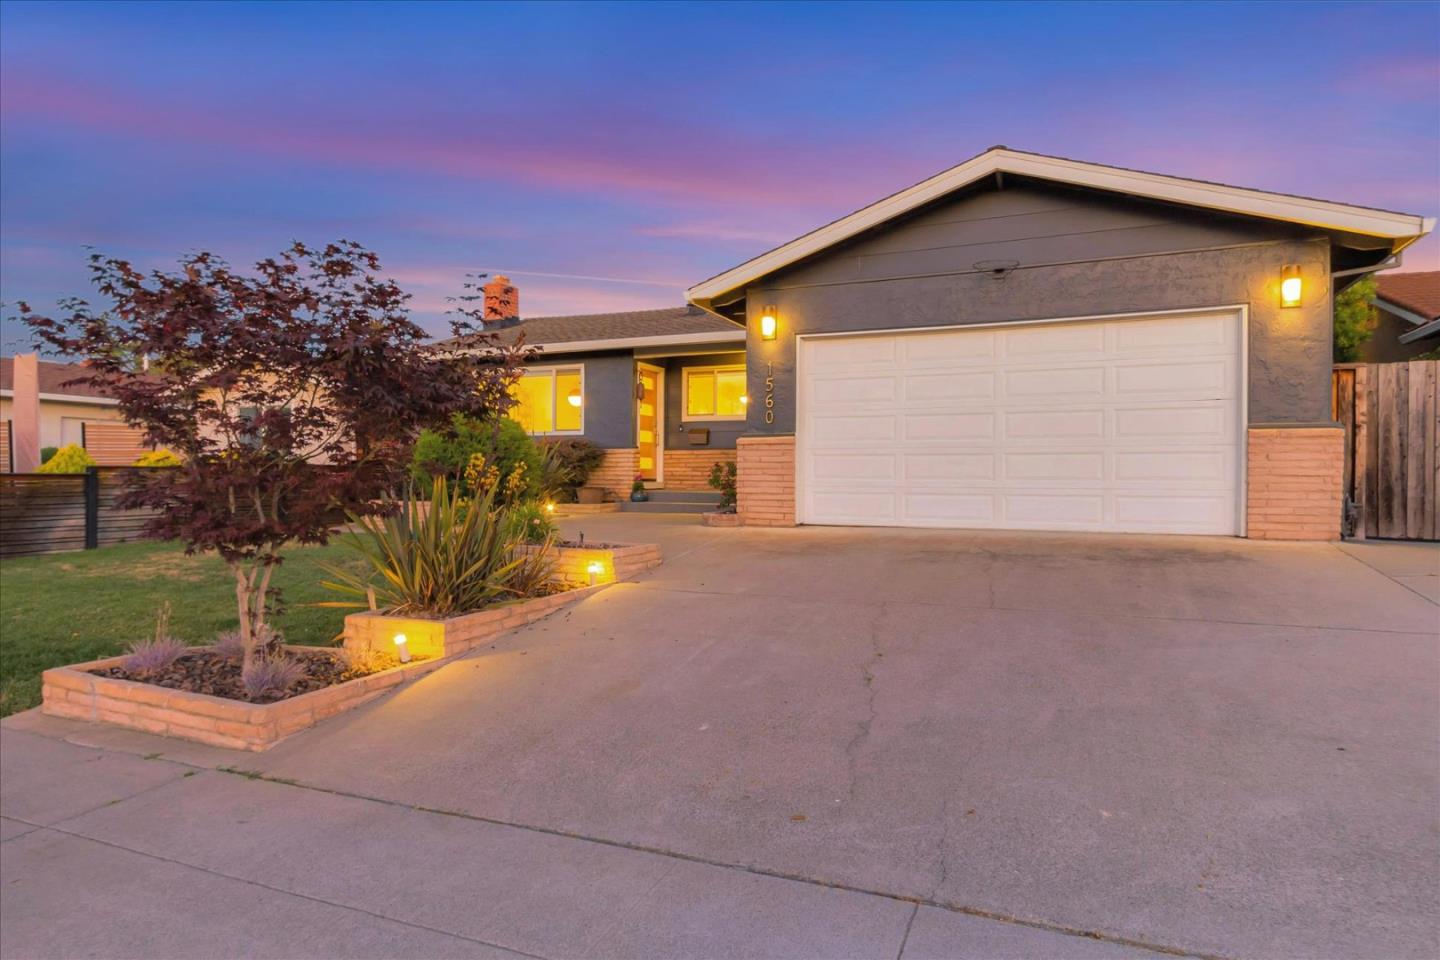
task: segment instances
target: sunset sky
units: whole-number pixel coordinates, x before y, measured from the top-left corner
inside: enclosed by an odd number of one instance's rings
[[[154,267],[201,248],[245,264],[297,240],[356,239],[377,250],[429,329],[441,331],[441,312],[467,272],[505,272],[518,284],[527,316],[678,305],[684,287],[995,145],[1430,215],[1440,214],[1440,4],[624,5],[48,4],[0,3],[0,300],[50,304],[59,295],[86,293],[86,245]],[[1430,237],[1406,254],[1406,269],[1440,269],[1440,241]],[[5,327],[4,352],[29,345],[23,331]]]

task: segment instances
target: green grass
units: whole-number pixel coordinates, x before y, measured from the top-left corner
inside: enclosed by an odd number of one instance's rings
[[[233,579],[224,563],[214,555],[186,557],[180,547],[168,543],[140,542],[84,551],[0,561],[0,717],[39,705],[41,672],[48,668],[118,654],[132,641],[153,634],[156,611],[166,599],[172,603],[171,634],[191,644],[209,643],[218,632],[238,625]],[[320,586],[325,575],[315,563],[320,560],[362,569],[357,555],[337,542],[324,547],[292,547],[283,553],[285,559],[273,576],[272,585],[281,589],[285,609],[276,623],[289,642],[321,645],[333,642],[341,631],[346,610],[313,606],[321,600],[347,599]]]

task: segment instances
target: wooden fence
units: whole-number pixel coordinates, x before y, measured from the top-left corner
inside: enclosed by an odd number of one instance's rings
[[[1420,540],[1440,540],[1440,511],[1437,507],[1437,493],[1440,489],[1440,361],[1412,361],[1405,363],[1336,365],[1332,377],[1332,415],[1346,429],[1345,487],[1347,503],[1346,531],[1353,536]]]
[[[141,538],[143,526],[152,513],[147,510],[121,510],[114,504],[123,488],[126,474],[142,468],[95,467],[82,474],[0,474],[0,558],[87,549]]]
[[[146,443],[143,430],[121,422],[87,421],[82,424],[82,445],[99,466],[129,466],[145,453],[154,449],[153,445]]]

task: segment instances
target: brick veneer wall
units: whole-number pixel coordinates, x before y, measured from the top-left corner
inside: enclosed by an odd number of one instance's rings
[[[1329,540],[1340,538],[1343,503],[1344,429],[1337,427],[1251,428],[1248,432],[1247,537],[1258,539]]]
[[[791,436],[752,436],[739,438],[737,442],[737,488],[738,510],[742,524],[757,526],[795,526],[796,483],[795,437]]]
[[[586,483],[587,486],[600,487],[616,498],[623,499],[629,496],[634,477],[637,472],[638,452],[635,448],[606,449],[604,459],[599,467],[591,474]]]
[[[708,483],[711,467],[717,462],[731,462],[736,460],[736,451],[732,449],[667,449],[664,454],[664,485],[666,489],[711,491]]]

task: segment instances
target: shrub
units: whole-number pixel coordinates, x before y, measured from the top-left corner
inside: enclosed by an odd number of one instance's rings
[[[54,457],[59,448],[54,446],[46,446],[41,448],[40,455],[40,461],[42,465]]]
[[[708,480],[708,485],[720,492],[721,496],[719,507],[720,512],[730,512],[735,509],[737,501],[737,465],[733,460],[713,463]]]
[[[181,461],[174,453],[167,449],[157,449],[143,454],[134,462],[133,466],[154,468],[159,467],[181,467]]]
[[[97,465],[95,461],[83,447],[72,444],[60,448],[53,456],[38,468],[37,472],[45,474],[80,474],[85,472],[87,468]]]
[[[540,544],[556,536],[556,526],[551,515],[539,501],[530,500],[512,504],[505,512],[505,518],[508,525],[507,535],[517,543]]]
[[[255,659],[242,670],[242,682],[251,701],[264,696],[279,697],[306,674],[305,665],[299,660],[280,654],[268,654]]]
[[[478,493],[465,477],[476,454],[483,456],[486,469],[493,467],[502,479],[513,475],[518,465],[524,464],[524,485],[516,499],[535,499],[541,493],[542,457],[540,447],[516,421],[505,416],[483,421],[457,416],[452,420],[449,436],[433,430],[424,430],[416,442],[412,458],[411,475],[422,496],[429,493],[433,478],[445,476],[460,483],[463,496]]]
[[[391,612],[447,616],[479,609],[503,595],[515,593],[509,580],[519,564],[514,555],[515,542],[506,510],[495,508],[496,487],[472,499],[442,474],[434,477],[429,509],[425,510],[411,497],[401,509],[383,517],[358,523],[357,532],[343,542],[360,552],[369,569],[365,576],[334,565],[320,564],[335,580],[323,582],[324,587],[358,598],[354,601],[325,603],[332,607],[368,607],[367,592],[373,587],[379,606]]]
[[[585,438],[564,438],[547,442],[542,445],[545,454],[542,463],[542,494],[560,502],[574,502],[577,488],[585,485],[590,476],[604,460],[605,450]]]

